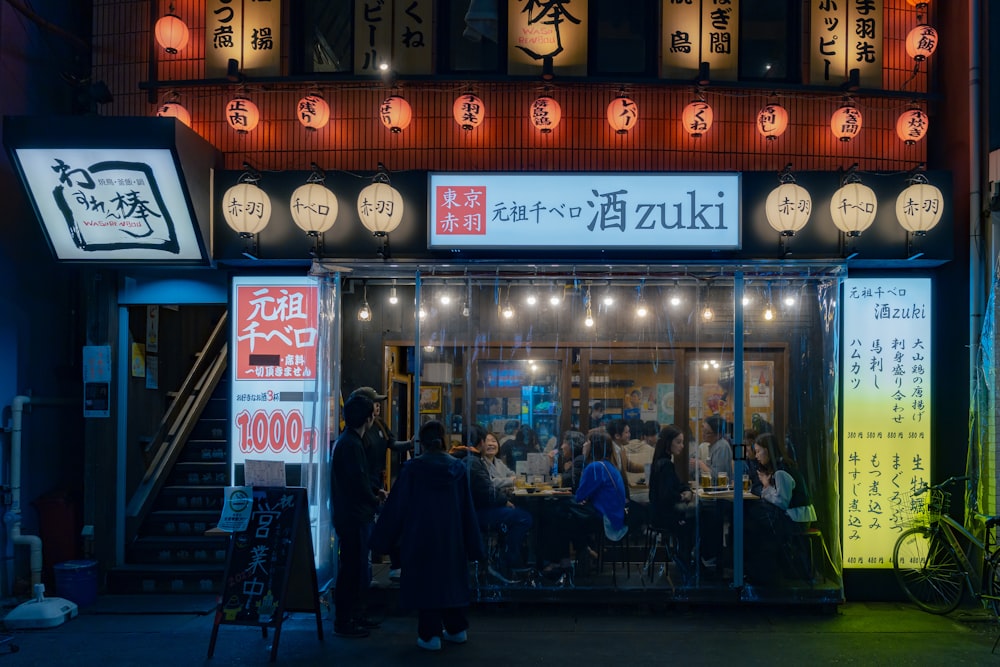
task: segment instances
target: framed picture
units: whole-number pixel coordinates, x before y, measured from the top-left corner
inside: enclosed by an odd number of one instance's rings
[[[438,413],[442,411],[442,394],[440,386],[424,386],[420,388],[419,403],[419,413]]]

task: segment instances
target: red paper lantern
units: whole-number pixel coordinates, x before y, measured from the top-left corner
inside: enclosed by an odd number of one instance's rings
[[[858,135],[863,125],[863,116],[858,108],[849,102],[835,111],[831,119],[831,129],[836,137],[841,141],[845,142],[849,141]]]
[[[787,110],[779,104],[775,103],[771,103],[766,105],[758,112],[756,126],[759,133],[769,141],[773,141],[783,134],[787,128],[789,120],[789,116]]]
[[[544,134],[548,134],[559,125],[561,118],[561,108],[558,102],[552,98],[547,96],[543,96],[536,99],[532,104],[530,110],[530,120],[534,128]]]

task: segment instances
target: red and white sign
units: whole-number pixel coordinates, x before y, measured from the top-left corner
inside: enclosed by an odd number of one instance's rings
[[[249,458],[299,463],[315,459],[318,452],[319,433],[324,433],[325,410],[318,410],[319,393],[318,342],[319,287],[315,279],[307,277],[238,277],[233,279],[232,292],[233,325],[230,346],[233,351],[231,369],[231,459],[234,467]]]

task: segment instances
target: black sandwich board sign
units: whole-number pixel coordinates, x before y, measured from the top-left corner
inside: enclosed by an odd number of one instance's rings
[[[253,492],[253,508],[247,529],[232,533],[228,549],[222,593],[216,613],[207,656],[212,658],[220,625],[260,626],[266,639],[268,627],[276,631],[269,659],[273,662],[276,658],[281,628],[286,612],[315,612],[319,640],[323,639],[321,613],[314,557],[310,532],[306,489],[301,487],[254,487]]]

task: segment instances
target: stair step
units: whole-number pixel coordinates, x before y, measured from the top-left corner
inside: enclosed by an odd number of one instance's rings
[[[218,564],[161,566],[128,564],[109,569],[107,573],[107,588],[109,593],[118,594],[189,593],[221,593],[223,588],[224,564]]]
[[[150,512],[140,530],[140,535],[151,537],[164,537],[203,536],[206,531],[217,526],[221,512],[221,508],[216,510],[163,510]]]
[[[229,431],[229,422],[227,417],[211,418],[201,417],[195,424],[189,437],[191,439],[225,439]]]
[[[221,511],[224,499],[224,486],[201,486],[179,485],[164,487],[155,501],[153,511],[157,512],[161,511],[212,510],[217,513]]]
[[[227,462],[228,443],[224,440],[198,439],[189,439],[180,454],[178,462],[186,462],[190,463],[197,462],[211,463],[212,462]]]
[[[126,562],[135,565],[141,564],[148,565],[155,564],[164,566],[189,565],[213,565],[224,564],[228,545],[228,536],[156,536],[149,535],[139,537],[126,549]]]
[[[167,485],[212,486],[225,486],[229,484],[229,465],[225,462],[177,462],[170,474],[167,481]]]

